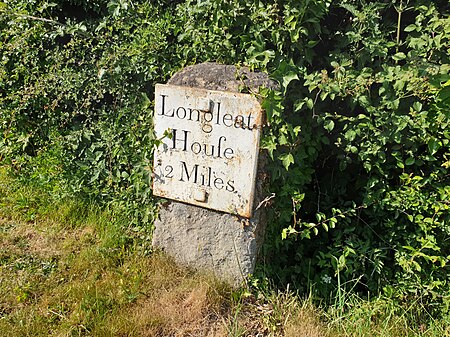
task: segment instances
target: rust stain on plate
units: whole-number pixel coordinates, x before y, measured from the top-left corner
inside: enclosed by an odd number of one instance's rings
[[[154,121],[156,137],[162,141],[155,151],[154,160],[154,170],[153,191],[155,195],[207,208],[226,212],[250,218],[252,213],[262,118],[260,103],[251,95],[169,85],[156,85]]]

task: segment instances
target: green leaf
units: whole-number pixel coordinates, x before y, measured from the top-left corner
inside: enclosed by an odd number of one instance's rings
[[[330,228],[335,228],[336,223],[338,222],[336,217],[333,217],[329,219],[330,223]]]
[[[150,107],[151,103],[151,102],[146,93],[142,92],[141,95],[142,98],[141,109],[145,110],[146,109]]]
[[[282,162],[286,170],[288,170],[289,166],[294,163],[294,158],[292,154],[290,153],[286,154],[283,154],[279,156],[279,158]]]
[[[273,153],[276,149],[277,147],[277,143],[271,138],[266,138],[262,140],[262,147],[263,149],[267,149],[271,158],[273,159]]]
[[[423,106],[421,102],[414,102],[413,104],[413,108],[416,112],[420,112],[422,110],[422,106]]]
[[[351,142],[352,141],[354,140],[356,136],[356,132],[353,130],[348,130],[344,135],[345,139],[346,139]]]
[[[265,51],[254,54],[250,60],[248,61],[252,64],[254,64],[262,68],[266,68],[267,64],[274,58],[276,54],[273,50],[265,50]]]
[[[439,100],[445,104],[450,105],[450,86],[446,86],[440,90],[438,94],[438,96]]]
[[[407,57],[406,56],[403,52],[398,52],[400,53],[397,53],[391,57],[396,61],[403,60]]]
[[[282,91],[286,92],[286,90],[289,84],[294,80],[299,80],[298,75],[297,73],[293,71],[289,71],[286,75],[283,76],[282,83],[284,90]]]
[[[340,92],[340,86],[336,84],[330,84],[330,88],[331,88],[333,92],[338,93]]]
[[[412,24],[408,25],[407,27],[405,27],[404,31],[407,32],[411,32],[416,30],[417,28],[418,27],[414,24]]]
[[[294,111],[296,112],[300,111],[306,102],[304,100],[300,100],[296,102],[295,101],[294,107]]]
[[[419,263],[413,260],[412,263],[414,266],[416,270],[416,271],[420,272],[422,269]]]
[[[325,129],[329,132],[331,132],[334,128],[335,124],[333,120],[325,120],[323,125]]]
[[[442,145],[441,146],[441,141],[435,138],[433,138],[429,140],[428,144],[428,148],[431,155],[433,155],[440,149]]]

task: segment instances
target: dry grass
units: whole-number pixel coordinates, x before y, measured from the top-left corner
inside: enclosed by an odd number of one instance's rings
[[[140,289],[141,294],[137,300],[115,313],[115,315],[106,321],[103,327],[95,332],[100,336],[128,336],[132,327],[133,336],[226,336],[224,327],[220,319],[221,315],[226,315],[229,309],[227,298],[231,289],[211,277],[200,275],[186,269],[178,267],[168,258],[160,254],[155,254],[144,262],[141,262],[141,267],[145,270]]]
[[[226,336],[227,332],[223,317],[230,311],[229,301],[231,288],[209,276],[201,275],[189,270],[178,267],[169,259],[160,254],[144,257],[133,251],[126,252],[102,245],[102,239],[93,227],[73,228],[61,227],[53,223],[18,223],[2,219],[0,235],[1,256],[0,299],[0,336],[42,336],[51,335],[58,336],[91,334],[97,336]]]
[[[319,317],[321,316],[317,309],[307,302],[304,307],[300,308],[295,315],[294,315],[288,320],[284,330],[286,337],[322,337],[327,336],[327,332],[326,325],[320,321]]]
[[[0,336],[152,336],[195,337],[256,336],[321,336],[322,327],[318,322],[317,315],[290,293],[280,293],[258,298],[252,296],[239,296],[231,287],[209,275],[201,274],[176,265],[172,260],[157,252],[146,258],[133,250],[125,251],[106,243],[97,229],[89,225],[74,228],[56,223],[39,221],[30,223],[2,219],[0,235],[1,257]]]
[[[139,336],[227,336],[225,327],[220,319],[220,312],[217,307],[219,303],[215,298],[211,296],[211,285],[203,282],[196,281],[195,284],[185,285],[180,284],[173,289],[163,291],[155,297],[148,297],[139,301],[132,307],[130,311],[119,313],[122,319],[117,323],[112,322],[108,327],[108,331],[121,336],[126,334],[130,326],[134,326],[134,332]]]

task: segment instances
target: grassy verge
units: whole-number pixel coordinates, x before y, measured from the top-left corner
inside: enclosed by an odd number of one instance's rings
[[[159,253],[144,255],[133,237],[127,234],[127,224],[112,212],[71,200],[55,200],[41,191],[19,184],[0,171],[0,336],[258,336],[450,336],[449,321],[444,319],[414,324],[415,309],[398,307],[393,301],[380,298],[366,302],[349,294],[343,303],[323,309],[313,304],[311,300],[303,300],[288,291],[234,289],[214,278],[176,265],[170,259]]]

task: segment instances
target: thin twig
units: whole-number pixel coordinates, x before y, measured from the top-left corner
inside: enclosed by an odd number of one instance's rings
[[[63,315],[50,309],[48,311],[53,314],[58,316],[63,319],[66,319],[66,316]]]
[[[64,26],[65,25],[57,21],[45,18],[44,18],[33,16],[22,14],[20,14],[14,13],[14,15],[21,17],[21,18],[35,20],[47,23],[55,24],[60,26]]]
[[[272,195],[266,197],[265,199],[261,201],[255,209],[254,211],[257,211],[260,207],[267,205],[268,202],[276,196],[275,193],[270,194]]]
[[[401,18],[403,10],[403,0],[400,1],[400,6],[398,10],[397,9],[398,14],[397,31],[396,41],[397,43],[397,48],[400,44],[400,36],[401,22]]]

